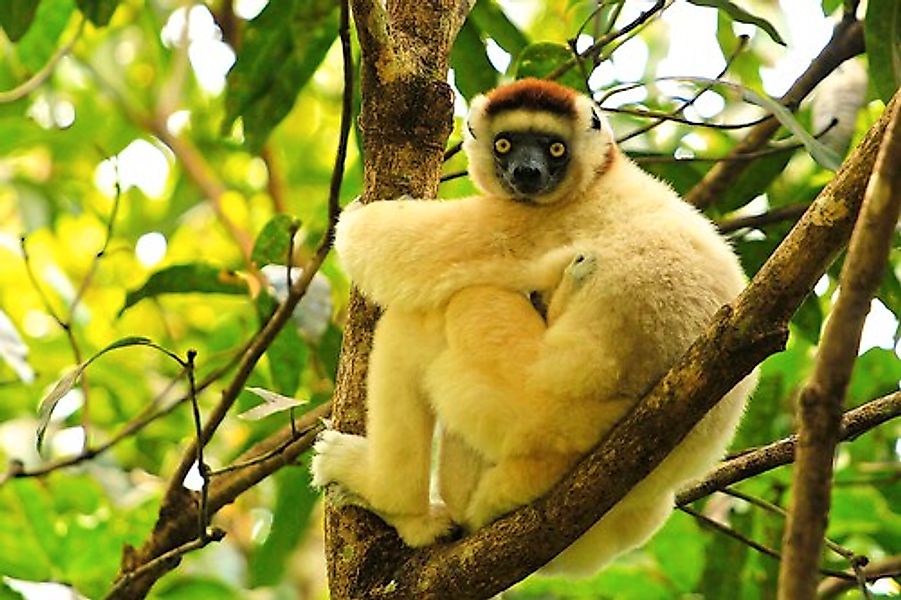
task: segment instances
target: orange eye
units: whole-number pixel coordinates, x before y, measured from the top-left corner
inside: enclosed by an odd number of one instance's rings
[[[565,155],[566,151],[566,147],[563,143],[559,142],[554,142],[549,146],[549,150],[550,155],[554,158],[559,158]]]
[[[495,151],[499,154],[506,154],[511,150],[512,144],[507,138],[500,137],[495,140],[494,145]]]

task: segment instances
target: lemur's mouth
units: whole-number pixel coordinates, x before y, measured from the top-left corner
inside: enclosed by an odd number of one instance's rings
[[[532,305],[542,318],[543,320],[547,321],[547,313],[548,307],[540,291],[532,291],[529,295],[529,299]]]

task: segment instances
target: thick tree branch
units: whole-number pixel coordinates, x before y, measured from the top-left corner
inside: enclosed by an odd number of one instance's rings
[[[235,469],[212,479],[209,503],[212,512],[234,501],[238,496],[281,468],[294,464],[297,458],[308,450],[323,427],[321,420],[331,414],[331,403],[326,403],[304,415],[296,422],[297,435],[293,436],[288,426],[245,452],[238,460]],[[728,486],[792,462],[796,440],[793,436],[757,449],[725,462],[702,481],[683,491],[677,497],[677,505],[686,505]],[[880,425],[901,415],[901,392],[897,392],[846,412],[842,422],[842,440],[852,440]],[[172,520],[163,536],[181,540],[181,546],[196,538],[197,505],[195,504]]]
[[[353,13],[362,52],[361,78],[362,102],[359,124],[363,135],[364,161],[364,203],[407,194],[422,198],[435,197],[446,141],[453,127],[453,92],[445,80],[451,45],[464,21],[471,4],[465,0],[433,0],[426,2],[390,0],[385,7],[372,0],[352,0]],[[409,552],[389,527],[372,515],[359,510],[335,510],[328,508],[326,514],[327,557],[330,592],[333,598],[364,598],[372,577],[378,577]],[[333,421],[337,428],[346,432],[363,433],[365,418],[365,381],[374,325],[379,312],[355,291],[351,294],[334,397]]]
[[[811,63],[807,69],[783,96],[778,100],[787,106],[794,108],[813,90],[815,86],[844,61],[864,51],[862,24],[854,19],[853,15],[847,15],[835,28],[831,40]],[[728,161],[713,166],[703,178],[685,197],[686,201],[702,209],[714,203],[738,178],[751,163]],[[756,151],[763,147],[779,127],[779,122],[773,117],[756,126],[732,149],[731,155],[745,154]]]
[[[756,365],[783,345],[788,320],[849,238],[887,119],[886,114],[873,128],[740,297],[729,307],[722,309],[706,332],[628,417],[548,495],[456,543],[437,545],[417,552],[389,572],[374,575],[365,571],[367,564],[357,559],[358,577],[369,582],[369,587],[358,591],[359,597],[386,598],[483,598],[509,587],[551,559],[586,530],[666,457],[668,453],[717,400]],[[654,438],[653,446],[642,442]]]
[[[885,112],[891,117],[867,188],[860,219],[854,229],[840,279],[840,295],[825,327],[811,379],[800,394],[798,406],[799,430],[793,481],[793,494],[783,541],[784,554],[779,575],[779,600],[803,600],[815,598],[817,571],[829,509],[834,449],[839,435],[842,405],[856,357],[863,325],[886,264],[901,205],[901,173],[896,162],[901,153],[901,103],[897,99]]]

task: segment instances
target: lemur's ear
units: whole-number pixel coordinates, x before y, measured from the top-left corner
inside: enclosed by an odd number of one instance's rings
[[[602,126],[601,120],[597,113],[592,109],[591,114],[592,112],[591,128],[595,130],[600,130]]]

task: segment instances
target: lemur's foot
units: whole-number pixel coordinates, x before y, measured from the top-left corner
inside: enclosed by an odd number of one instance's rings
[[[365,437],[343,433],[328,429],[320,434],[314,446],[314,454],[311,464],[312,482],[313,486],[321,488],[333,483],[347,485],[355,475],[366,469],[366,461],[367,441]]]
[[[394,527],[405,544],[415,548],[430,545],[440,538],[449,535],[454,528],[454,524],[446,507],[443,503],[431,503],[429,513],[425,515],[380,515],[387,522]]]

